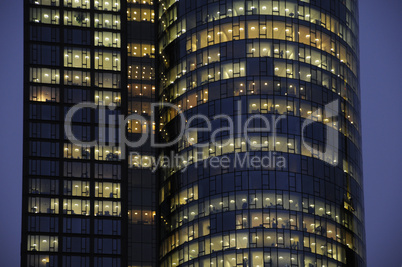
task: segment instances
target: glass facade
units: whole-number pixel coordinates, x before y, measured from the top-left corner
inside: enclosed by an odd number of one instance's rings
[[[95,1],[81,0],[25,0],[25,75],[24,160],[23,207],[22,257],[20,266],[52,266],[56,267],[79,266],[126,266],[126,239],[127,203],[121,200],[127,198],[126,186],[122,188],[122,180],[127,171],[126,161],[119,161],[121,152],[115,139],[99,135],[99,129],[109,127],[118,129],[113,118],[126,113],[126,62],[125,35],[121,30],[125,28],[126,14],[126,3],[119,0],[99,0]],[[94,106],[77,110],[72,117],[73,125],[70,133],[65,132],[64,122],[69,113],[71,107],[82,102],[93,102]],[[88,147],[70,143],[72,134],[77,139],[84,142],[100,140],[95,146]],[[98,116],[96,110],[110,105],[114,105],[114,110],[108,113],[108,120]]]
[[[201,114],[212,121],[215,114],[226,114],[233,119],[235,132],[220,131],[214,144],[209,133],[194,131],[174,145],[160,152],[163,157],[173,150],[181,156],[180,166],[159,171],[160,234],[159,257],[162,266],[365,266],[365,239],[362,188],[358,28],[357,1],[281,0],[177,1],[165,0],[157,3],[159,72],[158,97],[161,102],[172,103],[181,108],[187,118]],[[270,167],[205,167],[205,163],[216,157],[235,161],[238,155],[268,156],[273,152],[287,163]],[[159,134],[167,143],[179,136],[180,125],[178,113],[166,107],[160,110]],[[244,131],[239,122],[250,121],[250,126],[262,128],[263,120],[253,120],[254,114],[271,121],[275,117],[276,136],[270,135],[260,129],[252,133],[249,142],[243,138]],[[333,129],[339,139],[339,147],[331,154],[325,153],[328,128]],[[335,102],[340,110],[338,117],[333,118],[323,111],[327,105]],[[219,118],[212,123],[212,130],[229,126],[225,119]],[[191,125],[205,127],[204,120],[196,119]],[[306,118],[314,122],[309,128],[302,127]],[[303,143],[316,149],[310,151]]]
[[[126,266],[130,267],[299,266],[317,267],[366,266],[361,145],[358,6],[358,0],[161,0],[25,0],[24,117],[24,144],[22,254],[21,266],[86,267]],[[180,136],[182,113],[188,119],[195,115],[212,120],[211,132],[220,128],[216,136],[204,131],[189,131],[186,136]],[[154,148],[150,139],[138,147],[121,146],[123,128],[128,141],[133,142],[148,134],[156,135],[158,143],[167,143],[178,137],[178,142],[166,148]],[[178,164],[162,166],[155,172],[151,167],[158,167],[153,161],[172,154],[178,154]],[[269,158],[270,166],[241,165],[247,156]],[[214,166],[213,159],[238,162],[240,166]],[[275,133],[262,131],[266,121],[273,122]],[[205,120],[191,120],[191,127],[205,127]],[[123,116],[131,116],[124,128],[119,127]],[[244,122],[254,130],[245,138]],[[66,131],[65,120],[72,117],[71,131]],[[340,140],[335,147],[327,145],[330,138]],[[75,110],[70,108],[84,102],[86,107]],[[152,108],[153,103],[163,103],[158,110]],[[178,107],[182,112],[169,108],[168,103]],[[232,117],[233,125],[222,116]],[[75,139],[87,143],[70,142]],[[336,136],[328,137],[331,130]]]

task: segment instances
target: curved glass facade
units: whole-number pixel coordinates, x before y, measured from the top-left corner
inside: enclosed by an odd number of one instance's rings
[[[159,174],[160,234],[159,260],[161,266],[340,266],[366,266],[363,196],[362,184],[358,28],[357,1],[350,0],[320,1],[274,0],[182,1],[164,0],[157,3],[158,31],[157,54],[159,63],[157,93],[161,102],[172,103],[181,109],[188,120],[195,115],[203,115],[212,121],[212,130],[226,128],[214,136],[206,132],[194,131],[169,148],[160,152],[161,157],[175,151],[180,157],[178,166],[162,169]],[[157,123],[160,137],[167,142],[177,138],[180,128],[179,117],[176,111],[164,107],[160,112]],[[227,159],[232,162],[241,161],[248,156],[270,159],[269,166],[221,165],[215,168],[211,163],[212,158]],[[274,122],[275,134],[261,130],[265,120]],[[244,136],[245,128],[241,127],[246,120],[256,130],[249,134],[249,141]],[[233,119],[234,133],[229,130],[230,122],[222,117],[213,117],[222,113]],[[205,126],[203,119],[192,120],[192,126]],[[329,148],[329,138],[337,139],[336,145]],[[213,142],[212,137],[217,137],[218,142]]]

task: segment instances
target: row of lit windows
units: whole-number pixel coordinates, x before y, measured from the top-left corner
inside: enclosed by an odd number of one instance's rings
[[[249,114],[282,114],[290,116],[294,116],[306,119],[308,118],[314,121],[331,125],[333,119],[324,118],[322,111],[323,106],[320,109],[309,101],[300,100],[277,96],[276,98],[272,97],[253,98],[249,98],[246,112]],[[344,117],[348,123],[344,124],[341,119],[339,124],[333,124],[332,127],[338,130],[351,140],[359,148],[359,124],[357,120],[359,115],[347,104],[343,109]],[[183,111],[196,107],[208,101],[207,88],[203,91],[195,92],[190,93],[184,97],[174,102],[179,108]],[[177,112],[169,115],[162,115],[162,119],[159,127],[161,132],[163,126],[170,121],[162,120],[167,116],[174,119],[177,115]],[[194,135],[195,140],[182,140],[194,143],[198,143],[196,134],[195,136]],[[352,126],[356,131],[350,131]],[[169,110],[169,112],[173,112],[173,110]],[[240,83],[240,88],[242,87]]]
[[[30,21],[36,23],[49,24],[60,25],[60,17],[59,10],[43,8],[30,8]],[[89,12],[73,11],[69,11],[65,10],[64,13],[64,25],[70,26],[87,27],[91,27],[91,16]],[[102,14],[96,13],[94,16],[95,25],[94,23],[95,28],[109,29],[113,29],[117,30],[121,28],[121,23],[120,16],[111,14]]]
[[[128,133],[132,133],[136,134],[143,133],[147,133],[150,129],[150,122],[146,121],[133,120],[129,120],[128,125]],[[131,164],[131,166],[136,167],[140,167],[143,165],[140,165],[137,161],[133,161]],[[152,123],[152,133],[155,134],[155,123]],[[147,162],[145,167],[151,167],[152,164],[148,163]],[[139,106],[141,103],[141,102],[137,102]],[[148,160],[148,157],[147,159],[144,160]]]
[[[94,148],[95,154],[95,160],[118,161],[120,160],[120,148],[116,147],[108,146],[98,146]],[[64,158],[77,159],[91,159],[90,150],[90,148],[83,147],[69,143],[68,143],[64,145]]]
[[[181,110],[185,111],[207,102],[209,100],[214,100],[222,98],[218,87],[219,83],[209,85],[210,89],[205,89],[198,91],[192,90],[187,92],[186,86],[179,90],[176,89],[182,84],[179,84],[170,90],[169,95],[172,96],[168,99],[165,95],[164,101],[168,101],[177,105]],[[234,80],[232,90],[228,96],[244,96],[248,93],[250,98],[257,99],[258,95],[263,94],[267,94],[272,95],[276,92],[281,91],[283,85],[279,81],[275,83],[272,78],[266,78],[262,77],[257,80],[247,80],[239,78]],[[306,86],[300,85],[298,81],[293,82],[289,81],[286,85],[285,96],[290,96],[298,98],[302,95],[301,99],[306,99],[305,94]],[[358,130],[359,128],[359,124],[358,117],[352,105],[347,101],[345,106],[347,118]],[[267,103],[263,103],[258,109],[273,112],[277,112]],[[278,70],[286,68],[284,62],[279,62],[275,65]],[[287,110],[283,110],[284,105],[277,113],[288,113],[293,111],[292,107]],[[319,104],[323,104],[322,99],[315,101]],[[254,113],[258,110],[254,109],[250,113]],[[291,64],[288,68],[295,68]],[[211,94],[207,93],[211,90]],[[166,124],[169,121],[165,121]]]
[[[119,106],[121,105],[121,94],[120,92],[104,91],[95,91],[95,104],[99,105],[108,106],[112,104]]]
[[[271,152],[281,152],[290,154],[316,158],[328,162],[338,163],[337,157],[338,149],[315,139],[308,138],[304,138],[304,143],[301,145],[301,136],[289,136],[277,134],[274,143],[273,137],[261,136],[257,135],[249,136],[251,144],[247,146],[246,140],[239,138],[234,139],[226,138],[216,141],[216,144],[206,144],[206,147],[198,148],[192,148],[184,150],[180,152],[177,166],[168,166],[165,171],[170,176],[188,166],[203,161],[207,160],[211,157],[215,158],[223,155],[233,159],[229,161],[232,166],[245,156],[239,152],[261,151],[266,153]],[[350,159],[348,162],[344,160],[341,169],[361,185],[361,179],[360,170],[357,164],[354,160]],[[305,146],[313,147],[316,151],[312,151]],[[260,164],[268,164],[266,160]],[[317,151],[326,151],[325,154]],[[236,150],[237,154],[233,154]],[[275,165],[276,168],[280,167]],[[140,166],[143,168],[146,166]]]
[[[58,250],[58,237],[56,236],[35,235],[31,235],[29,236],[28,237],[28,248],[26,248],[30,251],[44,251],[57,252]]]
[[[309,6],[304,3],[310,3],[310,0],[301,0],[302,4],[295,0],[278,1],[268,0],[257,0],[246,2],[238,0],[228,0],[223,3],[216,3],[201,1],[192,3],[189,1],[182,1],[193,10],[197,10],[199,14],[197,17],[197,22],[202,21],[211,21],[215,19],[221,19],[227,17],[246,15],[271,15],[286,16],[300,19],[309,20],[313,23],[321,22],[323,24],[328,23],[323,18],[319,16],[320,9],[317,9],[314,4]],[[346,0],[343,2],[339,2],[340,5],[345,5],[349,12],[345,12],[346,16],[345,20],[350,28],[356,35],[357,31],[357,22],[354,16],[357,6],[355,0]],[[177,5],[172,8],[170,7],[178,1],[172,0],[164,0],[159,2],[159,13],[163,20],[166,15],[166,11],[177,10]],[[329,2],[323,1],[321,3],[321,10],[332,11],[332,9]],[[194,13],[188,12],[192,17],[196,17]],[[173,18],[167,21],[172,22]]]
[[[59,214],[59,198],[48,198],[30,197],[28,204],[28,212],[38,214],[36,213],[45,214]],[[80,199],[64,199],[63,209],[63,213],[70,215],[83,215],[90,216],[90,200]],[[116,216],[120,217],[121,213],[120,202],[114,201],[99,201],[94,201],[95,211],[95,216]]]
[[[308,157],[312,157],[336,164],[340,162],[337,156],[337,148],[327,145],[320,141],[314,140],[306,137],[304,141],[306,145],[302,145],[300,136],[289,136],[276,134],[275,142],[272,136],[268,137],[258,136],[249,136],[251,144],[248,147],[245,140],[240,138],[234,139],[225,138],[217,141],[217,144],[211,144],[205,143],[206,147],[200,148],[187,149],[180,152],[176,166],[168,166],[163,169],[163,176],[165,180],[172,175],[193,164],[198,164],[202,161],[206,161],[212,157],[217,157],[225,155],[232,167],[236,164],[246,156],[245,152],[256,151],[261,151],[266,154],[273,151],[288,153],[294,155],[300,155]],[[343,160],[340,166],[347,175],[356,180],[357,183],[361,185],[361,174],[356,162],[351,159],[349,161]],[[140,159],[131,159],[131,163],[137,163],[137,165],[131,164],[132,167],[145,168],[155,168],[155,164],[151,158],[147,159],[142,158]],[[326,154],[311,151],[305,146],[312,147],[318,151],[324,151],[325,147]],[[290,166],[290,171],[295,172],[299,171],[296,165]],[[268,164],[267,158],[260,164]],[[355,147],[353,151],[358,151]],[[238,154],[234,155],[235,150]],[[241,169],[241,166],[236,167]]]
[[[188,267],[189,266],[218,267],[241,266],[254,266],[258,267],[263,266],[304,266],[309,267],[320,266],[337,267],[339,266],[339,262],[329,258],[318,256],[318,257],[310,252],[298,252],[296,251],[292,253],[287,249],[273,249],[263,252],[262,248],[260,249],[254,249],[249,252],[248,250],[244,252],[240,250],[236,252],[231,252],[227,251],[223,253],[214,254],[198,259],[193,262],[189,263],[186,262],[180,266]],[[162,262],[160,266],[165,267],[177,266],[177,258],[171,260],[174,262],[166,261]]]
[[[272,243],[266,243],[264,247],[280,247],[287,244],[288,248],[297,249],[303,249],[303,244],[297,244],[299,238],[289,237],[285,239],[280,238],[284,233],[303,236],[310,236],[306,233],[315,234],[317,238],[335,241],[355,250],[362,256],[363,250],[362,240],[338,225],[328,220],[315,218],[314,216],[304,213],[291,214],[286,211],[263,212],[256,210],[240,213],[228,212],[223,219],[220,215],[217,219],[203,219],[197,220],[180,228],[162,242],[162,255],[164,256],[176,248],[186,244],[188,242],[211,234],[211,232],[215,232],[217,227],[220,229],[225,229],[224,233],[231,231],[234,235],[234,229],[239,230],[253,228],[252,233],[255,239],[248,240],[248,230],[246,237],[241,239],[246,248],[252,245],[251,243],[259,243],[261,247],[265,240]],[[235,240],[231,239],[232,242],[225,242],[211,242],[215,250],[222,250],[222,246],[226,249],[232,248],[238,245]],[[264,233],[274,233],[274,237],[262,239],[260,235]],[[218,240],[225,240],[225,233],[223,239],[221,234],[215,235]],[[168,223],[164,219],[163,223]],[[274,238],[277,234],[279,238]],[[236,231],[240,233],[245,231]],[[275,230],[282,229],[282,231]],[[259,232],[259,234],[254,233]]]
[[[344,86],[344,81],[332,77],[331,84],[332,91],[327,95],[320,87],[309,84],[299,80],[281,78],[265,77],[266,73],[265,64],[261,65],[261,77],[243,78],[238,78],[209,83],[196,89],[200,91],[193,90],[187,91],[186,82],[183,78],[179,84],[175,84],[168,89],[163,95],[162,101],[175,103],[180,108],[185,110],[190,109],[208,100],[216,100],[236,96],[247,96],[253,98],[258,98],[260,94],[265,95],[277,95],[293,97],[297,99],[308,100],[320,105],[328,103],[328,95],[334,98],[336,93],[346,101],[342,101],[342,110],[347,109],[346,114],[351,117],[347,117],[357,129],[360,124],[357,116],[353,116],[349,113],[354,113],[353,109],[358,110],[359,106],[355,103],[359,98],[353,91]],[[162,122],[166,123],[172,119],[173,113],[170,118],[163,117]],[[195,95],[196,104],[189,104]],[[272,73],[274,67],[270,67]],[[255,68],[252,61],[251,66]],[[183,100],[187,103],[185,106]],[[189,78],[188,82],[192,82]],[[318,78],[321,79],[320,75]]]
[[[35,83],[56,84],[60,84],[60,69],[40,68],[30,68],[30,82]],[[91,76],[89,71],[73,70],[65,70],[64,83],[65,85],[84,86],[91,86]],[[101,88],[120,88],[121,77],[120,74],[114,73],[95,73],[95,79],[94,86]],[[111,62],[118,62],[115,60],[120,58],[120,54],[115,54],[112,59],[105,56],[101,56],[102,60],[96,64],[97,68],[114,65],[113,68],[119,69],[121,63],[117,64]],[[100,65],[104,62],[108,64],[105,65]]]
[[[29,194],[50,194],[57,195],[59,190],[58,185],[58,180],[39,179],[29,179]],[[71,180],[64,180],[64,195],[75,196],[79,196],[90,197],[90,190],[89,181]],[[120,198],[120,187],[118,183],[104,182],[95,182],[95,197],[112,198]]]
[[[185,267],[192,266],[215,267],[246,266],[254,266],[258,267],[265,266],[304,266],[308,267],[321,266],[336,267],[340,266],[338,262],[332,259],[312,254],[306,247],[306,252],[290,252],[288,248],[282,248],[260,249],[255,248],[250,250],[227,251],[207,256],[189,263],[187,261],[183,264],[179,265]],[[160,266],[163,267],[171,267],[177,266],[177,262],[184,261],[183,256],[177,258],[175,254],[175,258],[169,258],[169,260],[163,261]],[[184,256],[190,259],[188,255]]]
[[[216,251],[227,249],[234,249],[249,248],[253,244],[259,247],[283,247],[301,250],[305,247],[310,247],[305,243],[309,244],[308,240],[309,234],[288,230],[297,230],[297,225],[290,228],[281,227],[286,231],[277,233],[274,229],[268,230],[266,226],[264,230],[259,229],[257,233],[251,233],[252,239],[249,238],[249,233],[244,231],[236,231],[236,235],[233,230],[230,235],[215,235],[211,238],[210,248]],[[317,235],[316,239],[324,243],[328,242],[336,245],[334,240],[347,246],[356,249],[360,247],[359,253],[361,256],[362,248],[361,241],[356,239],[348,232],[344,232],[338,227],[330,223],[320,225],[320,220],[316,225],[313,217],[304,217],[303,226],[306,232]],[[163,255],[164,256],[175,248],[182,245],[187,246],[186,242],[190,242],[190,247],[194,247],[201,242],[195,241],[191,242],[193,240],[209,234],[209,229],[200,228],[200,224],[205,227],[205,220],[188,227],[184,227],[173,235],[166,238],[162,245]],[[190,249],[192,258],[196,258],[203,255],[203,253],[199,253],[198,249]],[[241,214],[235,219],[239,225],[245,224],[244,219]],[[277,222],[273,218],[274,224],[282,224],[286,219],[289,224],[289,219],[279,217]],[[291,220],[302,219],[298,216],[294,216]],[[240,240],[235,237],[239,237],[237,233],[243,233]],[[314,251],[313,252],[322,255],[320,252]],[[205,254],[209,254],[209,248]],[[233,217],[232,214],[227,216]],[[262,236],[266,237],[264,240]],[[317,236],[321,235],[325,237]]]
[[[151,0],[127,0],[127,3],[140,4],[142,4],[153,5],[153,1]]]
[[[339,206],[311,196],[309,198],[299,193],[285,192],[279,194],[278,192],[264,190],[253,194],[239,191],[235,193],[231,192],[228,196],[223,197],[220,195],[203,199],[203,201],[198,200],[198,192],[190,193],[194,188],[198,189],[198,184],[181,191],[179,194],[169,197],[171,210],[171,214],[169,220],[171,224],[171,231],[178,228],[184,224],[210,215],[224,212],[245,210],[252,209],[273,209],[276,213],[276,209],[294,211],[300,211],[330,219],[341,224],[341,214]],[[243,225],[244,228],[251,227],[259,227],[264,225],[273,227],[269,223],[275,222],[274,216],[269,220],[262,221],[261,211],[255,211],[254,214],[260,214],[260,216],[251,216],[252,220],[242,219],[251,222],[247,225]],[[361,223],[363,217],[361,203],[354,203],[353,208],[354,214]],[[234,183],[234,179],[227,178],[227,182]],[[345,201],[345,209],[350,207]],[[346,221],[342,219],[342,225]],[[269,213],[269,211],[264,211],[264,213]],[[355,230],[352,226],[350,230]],[[177,213],[173,213],[176,209]],[[164,192],[162,188],[161,193]]]
[[[303,145],[300,136],[290,137],[277,134],[275,142],[273,140],[273,136],[268,137],[260,136],[249,136],[251,144],[248,147],[245,140],[241,138],[232,139],[226,138],[217,141],[217,144],[205,144],[208,146],[201,148],[196,148],[184,150],[179,153],[180,158],[178,162],[178,166],[171,168],[171,172],[176,172],[191,164],[201,161],[207,160],[211,156],[215,157],[236,152],[262,151],[269,152],[280,152],[305,156],[315,158],[329,162],[337,163],[337,158],[338,148],[329,145],[311,138],[305,138]],[[357,166],[350,161],[348,162],[345,161],[342,167],[345,173],[348,173],[351,177],[358,179],[359,174]],[[311,151],[305,146],[314,147],[315,151]],[[323,152],[317,152],[317,151],[325,151],[325,155]]]
[[[95,28],[111,29],[120,30],[121,28],[121,20],[119,15],[109,14],[101,14],[95,13]]]
[[[57,180],[44,179],[34,178],[29,178],[29,194],[42,194],[59,195],[59,181]],[[79,196],[90,197],[90,182],[87,180],[82,181],[80,180],[64,180],[64,187],[63,191],[64,195],[75,196]],[[111,182],[95,182],[95,197],[114,198],[120,198],[120,188],[119,183]],[[88,178],[87,176],[82,178]]]
[[[89,181],[70,180],[64,180],[64,195],[89,197],[90,194]],[[120,198],[120,183],[99,182],[95,182],[95,197],[112,198]]]
[[[358,93],[354,91],[347,85],[342,77],[337,77],[328,72],[320,70],[303,63],[293,62],[288,63],[283,60],[270,60],[266,61],[258,59],[257,61],[252,59],[242,59],[235,61],[227,61],[220,63],[215,63],[211,66],[198,69],[190,74],[177,78],[176,81],[171,83],[163,95],[162,100],[171,102],[176,99],[177,104],[181,101],[180,96],[197,87],[204,88],[210,88],[210,95],[209,100],[219,99],[223,96],[232,96],[268,94],[274,92],[278,94],[300,97],[305,100],[308,92],[303,91],[304,86],[298,84],[306,82],[322,86],[326,89],[328,93],[337,93],[353,107],[358,108],[355,101],[359,99]],[[219,84],[231,84],[234,90],[219,87]],[[287,78],[289,82],[281,81],[281,78]],[[166,86],[161,85],[163,88],[167,86],[167,80],[163,81]],[[246,71],[248,77],[253,76],[246,81]],[[255,76],[265,76],[260,79]],[[276,78],[268,77],[269,76],[277,76]],[[197,101],[202,102],[200,97]],[[322,103],[320,98],[318,103]],[[310,94],[307,98],[311,99]]]
[[[311,234],[306,236],[299,232],[291,231],[283,233],[278,233],[274,230],[261,230],[251,234],[247,231],[242,230],[227,234],[220,234],[207,237],[200,241],[196,240],[185,244],[166,258],[165,266],[176,266],[179,260],[185,262],[196,259],[200,257],[228,249],[234,249],[238,250],[250,248],[265,248],[270,247],[279,248],[283,248],[288,250],[287,254],[290,254],[289,249],[309,252],[324,256],[341,262],[346,263],[345,248],[332,240]],[[279,256],[277,259],[268,255],[265,262],[262,250],[257,250],[256,256],[252,266],[264,266],[264,263],[269,265],[278,259],[280,263],[274,266],[284,266],[291,261],[290,257]],[[224,252],[225,260],[220,261],[220,265],[216,262],[208,257],[204,260],[200,259],[202,266],[233,266],[236,262],[235,252]],[[293,263],[296,263],[297,255],[293,259]],[[247,263],[243,266],[249,266]],[[309,265],[300,265],[304,267]],[[242,260],[244,263],[244,256]]]
[[[257,96],[261,94],[272,94],[280,92],[285,96],[289,96],[306,99],[305,90],[307,90],[305,86],[299,85],[299,81],[291,82],[287,84],[279,81],[275,81],[271,78],[265,77],[267,78],[261,78],[261,81],[252,81],[246,82],[246,78],[238,78],[228,82],[228,84],[233,86],[230,93],[226,93],[226,87],[222,88],[217,88],[220,82],[205,84],[204,89],[207,85],[209,88],[198,92],[190,91],[183,96],[174,100],[173,93],[172,95],[171,99],[163,98],[164,102],[174,102],[181,110],[189,110],[209,101],[216,100],[222,98],[237,96]],[[347,101],[345,115],[348,121],[359,131],[360,125],[358,114],[353,106]],[[170,110],[168,114],[164,114],[162,122],[167,123],[175,117],[177,112]],[[323,81],[323,83],[331,82],[330,86],[326,86],[326,88],[335,86],[339,87],[339,94],[340,96],[342,91],[346,96],[346,90],[341,90],[339,83],[330,79],[328,79]],[[186,88],[182,88],[181,94],[178,89],[182,84],[179,84],[170,90],[171,94],[174,88],[177,90],[176,97],[186,92]],[[322,99],[313,98],[317,104],[323,104]],[[268,110],[268,103],[267,106],[262,106],[260,109]],[[277,113],[275,109],[270,111],[270,113]],[[305,73],[310,72],[310,70],[306,68]],[[212,92],[207,95],[206,92]],[[287,113],[293,110],[290,110],[285,112]],[[345,100],[349,99],[344,96]],[[187,82],[183,78],[182,81]],[[334,88],[333,91],[337,92]],[[323,73],[325,78],[325,73]],[[276,65],[280,66],[281,64]]]
[[[352,19],[348,26],[339,23],[338,19],[321,12],[317,9],[304,6],[297,6],[296,2],[293,5],[289,4],[285,7],[285,1],[280,2],[283,7],[279,8],[271,5],[263,6],[259,9],[251,6],[249,10],[253,15],[275,15],[291,17],[310,22],[315,25],[321,26],[341,37],[346,42],[353,48],[357,47],[356,35],[357,31],[356,25]],[[169,28],[169,30],[178,33],[182,33],[187,32],[202,24],[215,21],[229,17],[233,17],[245,15],[244,1],[237,1],[234,3],[235,9],[229,8],[225,9],[218,3],[210,4],[207,11],[205,6],[202,12],[193,11],[186,14],[186,18],[181,19],[174,27]],[[160,27],[160,31],[163,31],[177,20],[176,7],[175,7],[162,15]],[[225,5],[231,6],[228,0]],[[349,29],[355,29],[352,31]]]
[[[272,39],[292,41],[310,46],[337,57],[343,63],[356,72],[356,61],[352,55],[355,55],[348,48],[332,38],[328,35],[319,31],[313,31],[308,27],[301,25],[293,25],[286,26],[284,22],[277,21],[267,22],[270,25],[265,25],[265,21],[262,26],[260,21],[253,20],[245,22],[241,21],[238,26],[230,23],[215,26],[213,30],[201,30],[188,36],[186,45],[187,53],[192,53],[211,45],[229,42],[234,40],[263,39]],[[268,42],[266,47],[261,47],[266,49],[262,55],[268,56]],[[280,55],[280,51],[275,52]],[[273,49],[279,49],[278,46]],[[247,51],[249,53],[256,51]]]
[[[94,2],[94,6],[95,10],[111,11],[115,11],[116,12],[120,10],[120,0],[95,0]],[[81,9],[89,9],[90,7],[90,0],[64,0],[63,3],[65,7]],[[31,5],[32,4],[38,5],[53,6],[59,6],[60,4],[60,0],[30,0]]]
[[[262,58],[258,61],[266,61],[268,57],[272,58],[284,59],[298,61],[309,64],[332,73],[338,77],[348,77],[345,79],[351,86],[356,87],[356,74],[351,72],[356,66],[351,69],[341,62],[326,53],[313,49],[301,47],[297,44],[288,42],[273,45],[272,41],[259,40],[255,40],[246,44],[244,41],[227,43],[226,46],[216,45],[198,52],[197,54],[193,53],[185,57],[172,68],[169,71],[165,76],[167,80],[163,87],[168,86],[178,78],[198,69],[213,63],[222,62],[232,58]],[[275,69],[275,75],[286,70],[282,75],[293,76],[293,68]],[[286,64],[288,65],[297,64],[294,62]]]
[[[95,46],[102,46],[109,47],[120,48],[121,46],[121,42],[120,33],[106,32],[95,32],[94,37],[95,35]]]
[[[220,64],[216,62],[213,67],[205,68],[193,72],[191,76],[181,78],[174,84],[171,101],[176,98],[178,107],[185,109],[190,109],[207,101],[208,97],[200,99],[196,93],[188,94],[186,98],[179,99],[179,96],[186,93],[189,87],[195,88],[199,86],[205,86],[209,83],[230,79],[236,77],[241,77],[252,76],[260,74],[261,72],[260,66],[251,65],[251,61],[247,65],[245,60],[240,60],[240,63],[226,62]],[[275,60],[273,70],[271,66],[268,68],[262,65],[261,67],[269,70],[269,75],[275,74],[277,76],[285,78],[298,79],[302,81],[317,84],[324,87],[328,90],[333,88],[335,92],[337,91],[341,92],[341,88],[334,88],[338,83],[332,79],[331,75],[325,72],[315,71],[307,65],[297,63],[293,64],[286,64],[286,62],[281,60]],[[257,95],[261,93],[268,93],[281,88],[281,82],[275,83],[267,77],[260,82],[251,82],[246,84],[245,79],[236,79],[234,85],[233,96],[246,95],[247,91],[251,95]],[[358,128],[359,127],[357,117],[351,109],[348,113],[348,120]],[[293,96],[298,88],[297,84],[290,83],[287,87],[288,91],[287,95]],[[209,101],[219,98],[220,94],[214,94],[214,98],[210,93],[209,96]],[[164,102],[169,100],[165,97]],[[245,67],[250,65],[250,69]],[[301,92],[303,87],[299,87]],[[183,103],[183,99],[188,103]],[[191,100],[193,104],[188,104]]]
[[[342,75],[347,77],[347,81],[356,91],[356,79],[353,74],[348,72],[344,73],[340,73],[340,71],[345,72],[344,68],[340,68],[340,65],[331,60],[327,56],[313,53],[306,52],[303,50],[299,50],[297,54],[297,58],[322,68],[327,69],[332,73],[338,73],[338,76]],[[199,57],[195,63],[195,56],[189,57],[187,61],[183,61],[178,67],[168,73],[167,81],[171,81],[164,86],[164,87],[169,85],[178,78],[190,71],[196,68],[196,65],[201,66],[198,61],[202,61],[203,65],[207,65],[211,62],[214,62],[213,58],[219,61],[220,55],[220,51],[214,51],[217,53],[205,53],[205,60]],[[263,53],[267,53],[273,50],[276,57],[279,58],[285,58],[290,57],[292,48],[279,47],[279,45],[273,48],[268,46],[271,42],[267,43],[267,47],[261,48]],[[293,68],[282,68],[282,71],[286,71],[281,75],[290,78],[294,78],[299,75]],[[208,73],[202,75],[203,79],[200,83],[203,83],[206,79],[209,81],[215,77],[212,76],[219,76],[220,72],[208,74]],[[257,50],[257,44],[254,48],[253,44],[248,44],[252,57]],[[346,58],[346,51],[344,47],[340,45],[339,49],[341,53],[337,55]],[[307,81],[311,79],[311,73],[306,73],[304,77],[300,77]],[[232,50],[244,52],[244,43],[243,46],[236,47]],[[281,69],[275,69],[275,75],[280,74]],[[351,64],[354,66],[352,69],[356,68],[355,64]],[[168,64],[167,59],[163,60]],[[323,85],[328,87],[328,83]],[[297,52],[298,51],[294,51],[293,55]],[[195,86],[197,84],[193,82]],[[345,60],[341,60],[341,62]]]

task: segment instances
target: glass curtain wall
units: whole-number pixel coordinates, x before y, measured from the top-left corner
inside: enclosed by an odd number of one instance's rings
[[[108,138],[99,133],[103,129],[116,127],[114,119],[106,120],[99,116],[98,109],[102,108],[107,109],[106,119],[125,113],[125,74],[126,69],[125,56],[125,38],[122,32],[126,18],[126,3],[119,0],[25,0],[25,63],[24,104],[24,170],[23,189],[22,266],[63,266],[100,267],[125,265],[126,246],[124,240],[127,209],[121,199],[125,194],[122,185],[126,169],[124,161],[119,161],[121,152],[116,139]],[[94,102],[94,107],[79,109],[73,116],[72,134],[79,140],[85,142],[97,140],[96,146],[85,146],[72,143],[70,136],[64,132],[64,121],[71,107],[82,102]]]
[[[163,0],[157,3],[158,28],[157,53],[159,64],[157,94],[159,101],[177,105],[188,118],[197,114],[205,115],[212,121],[216,114],[225,114],[233,118],[235,133],[220,132],[217,143],[213,144],[209,133],[195,131],[168,149],[160,151],[160,156],[169,155],[171,150],[181,156],[180,166],[163,168],[159,173],[160,236],[158,256],[162,267],[186,266],[365,266],[365,241],[361,154],[358,18],[357,1],[236,0],[220,1]],[[247,167],[202,167],[213,157],[227,157],[233,161],[240,155],[268,156],[273,154],[284,158],[287,165],[255,168]],[[276,125],[276,137],[261,131],[253,132],[250,145],[242,136],[243,128],[238,129],[238,121],[243,122],[257,114],[270,120],[285,115]],[[176,111],[163,107],[158,117],[157,129],[162,141],[169,142],[176,138],[180,129],[179,117]],[[324,156],[328,127],[335,130],[339,143],[335,155]],[[340,111],[337,117],[330,117],[324,112],[326,105],[335,101]],[[212,130],[229,126],[226,120],[218,119],[212,125]],[[302,125],[307,118],[315,123],[303,130]],[[312,147],[323,153],[312,153],[302,142]],[[206,127],[201,120],[195,120],[193,126]],[[251,127],[261,127],[262,121],[252,121]],[[207,144],[200,149],[195,144]]]

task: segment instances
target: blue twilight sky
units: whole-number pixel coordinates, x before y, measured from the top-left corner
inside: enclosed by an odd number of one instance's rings
[[[360,0],[361,85],[362,91],[363,144],[364,167],[367,251],[369,267],[388,266],[402,266],[402,164],[402,141],[402,84],[402,0]],[[22,78],[23,55],[22,0],[1,0],[0,11],[0,93],[1,97],[0,108],[0,248],[0,265],[10,267],[19,266],[22,171],[22,98],[23,87]]]

